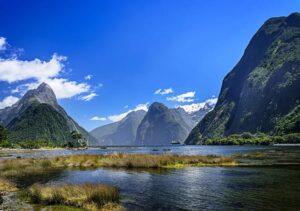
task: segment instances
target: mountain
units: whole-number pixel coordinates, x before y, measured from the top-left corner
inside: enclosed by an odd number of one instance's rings
[[[137,130],[135,145],[143,145],[147,146],[154,145],[169,145],[173,141],[183,142],[191,130],[196,124],[188,114],[181,108],[174,109],[170,109],[161,103],[155,102],[150,106],[148,111],[146,115],[139,126]]]
[[[37,89],[29,90],[18,102],[11,106],[0,110],[0,121],[9,131],[9,139],[13,141],[34,140],[48,140],[57,145],[62,145],[71,140],[71,131],[77,131],[81,133],[85,139],[92,142],[94,138],[74,121],[71,117],[69,117],[62,107],[58,103],[56,97],[50,86],[43,82]]]
[[[128,114],[125,118],[120,121],[99,127],[91,131],[91,134],[98,140],[95,142],[90,143],[90,145],[97,146],[101,145],[118,146],[127,146],[134,145],[134,143],[136,136],[137,129],[140,123],[144,117],[146,113],[146,112],[142,110],[137,110],[139,111],[133,111]]]
[[[213,102],[195,103],[195,104],[179,106],[179,108],[183,108],[186,113],[191,117],[193,121],[197,123],[201,121],[207,113],[213,109],[214,109],[215,103],[215,99],[213,99]]]
[[[140,110],[138,111],[134,111],[129,113],[125,118],[120,121],[109,124],[99,127],[95,129],[90,132],[97,140],[96,142],[91,142],[90,145],[95,146],[122,146],[139,145],[143,145],[140,140],[136,140],[136,135],[143,132],[138,132],[138,129],[143,120],[146,115],[146,111]],[[170,144],[172,140],[183,141],[187,135],[192,129],[203,117],[207,112],[213,108],[213,105],[204,105],[198,108],[186,111],[186,107],[181,108],[181,107],[170,109],[161,104],[164,108],[167,116],[171,116],[173,118],[170,118],[172,123],[168,122],[162,122],[168,127],[172,124],[179,125],[180,130],[174,133],[174,137],[168,139],[167,138],[168,142],[156,143],[156,145],[163,145]],[[147,115],[147,119],[152,119],[152,115],[148,111]],[[158,131],[154,131],[158,137],[162,134]],[[151,107],[150,112],[154,106],[161,103],[155,103]],[[158,118],[157,122],[151,123],[156,125],[160,121]],[[161,142],[162,138],[158,138],[158,141]],[[150,141],[148,145],[153,145]],[[146,124],[145,122],[142,124]]]
[[[247,47],[241,59],[229,74],[224,78],[218,101],[214,110],[208,113],[204,118],[192,131],[186,141],[187,144],[201,144],[205,137],[227,136],[231,134],[247,132],[255,133],[260,132],[271,134],[279,134],[296,132],[300,132],[300,26],[300,13],[294,13],[286,17],[278,17],[267,20],[254,36]]]

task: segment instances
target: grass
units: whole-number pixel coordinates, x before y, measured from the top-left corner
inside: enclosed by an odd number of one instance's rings
[[[104,185],[86,184],[78,185],[74,185],[68,184],[57,186],[52,186],[40,185],[36,184],[29,188],[27,192],[29,200],[33,203],[37,204],[48,205],[53,205],[68,206],[63,208],[66,210],[71,210],[77,208],[82,208],[85,210],[92,210],[90,211],[99,210],[124,210],[119,204],[120,194],[118,189],[110,186]],[[57,210],[63,210],[62,207],[58,207]]]
[[[193,166],[235,166],[239,163],[232,158],[226,157],[209,155],[205,156],[171,155],[172,154],[157,155],[115,153],[106,155],[79,155],[63,156],[51,158],[44,158],[4,159],[0,160],[0,192],[17,191],[17,187],[23,189],[28,189],[27,194],[31,202],[35,203],[39,206],[42,205],[45,210],[75,210],[78,208],[85,210],[100,210],[104,211],[109,210],[124,210],[119,204],[119,191],[115,188],[110,186],[85,184],[86,185],[70,185],[70,184],[58,186],[32,185],[37,182],[45,183],[56,174],[59,174],[66,169],[74,169],[79,168],[83,169],[98,168],[117,168],[140,169],[147,169],[151,170],[158,169],[181,168]]]
[[[209,155],[207,156],[202,156],[174,155],[168,154],[160,155],[138,154],[114,153],[107,155],[76,155],[60,157],[57,157],[49,160],[52,165],[58,167],[65,167],[72,168],[76,167],[85,168],[96,168],[100,167],[113,168],[170,168],[174,167],[175,168],[179,166],[183,167],[196,166],[233,166],[239,164],[231,158],[227,157]]]
[[[15,184],[10,181],[6,179],[0,178],[0,194],[4,192],[14,192],[18,190]]]
[[[9,179],[9,180],[17,183],[21,183],[25,186],[33,184],[33,183],[38,182],[47,181],[47,178],[50,178],[51,176],[56,175],[63,171],[63,169],[53,167],[49,161],[42,159],[41,160],[35,159],[7,159],[3,160],[0,160],[0,177],[3,178]]]
[[[0,165],[1,175],[5,177],[14,177],[19,175],[24,176],[28,176],[32,173],[54,169],[77,168],[98,168],[102,167],[111,168],[172,168],[196,166],[235,166],[239,163],[230,157],[217,156],[211,155],[206,156],[192,155],[178,155],[166,154],[160,155],[138,154],[114,153],[113,154],[103,155],[77,155],[54,157],[55,158],[36,159],[32,158],[28,159],[12,159],[0,160]]]

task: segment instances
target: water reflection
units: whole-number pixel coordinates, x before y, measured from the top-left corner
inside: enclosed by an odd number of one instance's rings
[[[190,168],[174,170],[162,174],[156,172],[116,170],[103,169],[84,171],[66,171],[58,178],[54,179],[49,183],[56,184],[68,182],[73,183],[84,183],[86,182],[110,184],[119,187],[123,195],[122,201],[125,207],[129,210],[233,210],[260,210],[292,208],[299,208],[300,204],[300,198],[299,194],[300,188],[300,171],[299,167],[275,168],[232,168],[206,167],[204,168]]]

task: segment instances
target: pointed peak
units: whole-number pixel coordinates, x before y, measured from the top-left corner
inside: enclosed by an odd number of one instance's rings
[[[157,102],[153,102],[150,106],[149,108],[162,107],[166,107],[163,103]]]
[[[57,106],[57,100],[54,92],[50,86],[46,83],[44,82],[40,84],[36,89],[30,90],[23,96],[22,100],[23,104],[25,102],[29,102],[33,99],[39,102],[40,103],[45,103],[54,106],[54,107]]]
[[[51,89],[52,90],[51,88],[47,83],[43,82],[37,87],[37,90],[47,89]]]

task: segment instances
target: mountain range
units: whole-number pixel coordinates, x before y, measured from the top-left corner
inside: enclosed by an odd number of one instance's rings
[[[255,133],[263,132],[272,135],[277,135],[300,132],[300,13],[294,13],[286,17],[282,17],[272,18],[266,21],[251,40],[244,53],[241,59],[233,69],[224,79],[217,103],[213,111],[208,113],[192,131],[185,143],[188,144],[204,144],[206,138],[225,136],[246,132]]]
[[[89,133],[75,122],[58,103],[55,95],[50,86],[45,83],[40,84],[36,89],[30,90],[15,104],[0,110],[0,124],[6,127],[9,133],[9,139],[14,142],[33,140],[46,140],[57,146],[62,146],[68,143],[72,138],[71,132],[75,131],[83,135],[84,139],[88,141],[90,146],[114,145],[123,146],[134,145],[143,146],[168,145],[174,142],[189,144],[204,144],[207,138],[225,136],[247,132],[252,133],[265,133],[271,135],[280,135],[300,132],[300,13],[294,13],[286,17],[271,18],[264,23],[250,41],[242,57],[235,67],[224,78],[218,100],[216,105],[208,103],[192,109],[182,106],[175,108],[168,108],[164,104],[156,102],[152,103],[147,112],[142,110],[130,112],[127,116],[120,121],[96,128]]]
[[[137,111],[133,111],[129,113],[126,117],[119,121],[106,125],[99,127],[95,129],[90,132],[97,140],[97,141],[90,144],[93,146],[106,145],[111,146],[115,145],[116,146],[129,146],[134,145],[134,140],[135,142],[137,128],[144,117],[146,113],[147,112],[143,110],[139,110]]]
[[[13,105],[0,110],[0,123],[8,129],[9,133],[9,139],[14,142],[33,140],[46,140],[55,145],[60,146],[65,144],[72,139],[71,134],[72,131],[76,131],[82,134],[87,141],[92,141],[95,139],[88,132],[77,124],[65,111],[58,103],[55,95],[50,86],[45,83],[41,83],[36,89],[30,90],[16,103]]]
[[[120,121],[99,127],[91,131],[91,134],[98,140],[92,143],[93,146],[107,145],[112,146],[131,146],[135,145],[139,146],[168,145],[173,141],[183,143],[186,138],[192,129],[203,116],[212,109],[214,105],[207,103],[195,110],[187,112],[182,108],[169,108],[161,103],[156,102],[151,104],[147,112],[140,110],[129,113],[125,118]]]

